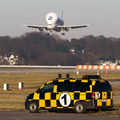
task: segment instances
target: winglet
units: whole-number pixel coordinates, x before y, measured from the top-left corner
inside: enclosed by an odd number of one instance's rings
[[[23,26],[27,26],[29,25],[23,24],[21,25]]]
[[[89,24],[86,26],[93,26],[93,24]]]

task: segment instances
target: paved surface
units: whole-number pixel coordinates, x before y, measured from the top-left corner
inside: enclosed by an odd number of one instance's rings
[[[85,114],[68,113],[53,113],[45,112],[47,113],[41,112],[37,113],[21,112],[0,112],[0,120],[102,120],[100,119],[105,120],[120,120],[120,118],[118,117],[98,117],[93,115]]]
[[[0,73],[35,73],[48,72],[73,72],[77,70],[75,69],[29,69],[31,70],[27,69],[29,70],[23,70],[25,69],[21,70],[23,69],[19,70],[0,70]],[[98,71],[96,70],[79,70],[79,72],[92,71]],[[113,71],[118,71],[116,70],[110,70]],[[105,71],[104,69],[103,71]],[[108,71],[110,71],[109,69]]]
[[[110,81],[111,85],[116,85],[120,84],[120,81],[113,81],[115,82],[111,82]]]
[[[33,69],[29,70],[0,70],[0,73],[40,73],[43,72],[41,73],[46,72],[74,72],[76,70],[74,69]]]

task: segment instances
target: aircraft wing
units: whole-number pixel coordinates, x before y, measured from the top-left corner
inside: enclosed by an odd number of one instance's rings
[[[65,27],[73,29],[77,28],[81,28],[91,26],[94,24],[85,24],[83,25],[74,25],[62,26],[57,26],[60,28],[67,28]]]
[[[43,28],[47,28],[47,26],[34,25],[29,25],[23,24],[23,26],[26,26],[32,28],[38,28],[42,27]]]

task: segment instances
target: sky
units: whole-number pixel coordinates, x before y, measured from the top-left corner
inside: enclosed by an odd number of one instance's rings
[[[47,13],[52,12],[54,12],[59,15],[60,15],[63,10],[63,13],[64,25],[73,25],[75,20],[76,24],[76,25],[87,24],[92,24],[94,25],[86,28],[72,30],[71,28],[67,33],[66,31],[64,36],[61,35],[61,32],[52,32],[57,34],[62,38],[70,40],[71,38],[75,38],[78,39],[85,36],[90,35],[92,35],[97,36],[102,35],[106,37],[111,37],[120,38],[120,0],[58,0],[60,1],[54,0],[0,0],[0,36],[4,36],[8,35],[12,37],[18,37],[28,32],[36,31],[39,32],[39,30],[37,29],[29,28],[21,25],[23,24],[42,25],[46,25],[45,17]]]

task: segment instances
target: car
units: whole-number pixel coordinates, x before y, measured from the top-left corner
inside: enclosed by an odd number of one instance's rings
[[[76,78],[70,78],[70,74],[66,74],[66,78],[61,78],[62,74],[58,74],[58,78],[54,79],[49,81],[41,87],[35,92],[31,94],[29,94],[26,98],[25,105],[25,109],[29,110],[32,113],[36,113],[40,110],[48,110],[51,112],[55,112],[59,110],[73,110],[77,113],[81,113],[79,114],[86,113],[84,112],[88,109],[93,109],[95,110],[112,108],[113,107],[113,103],[112,88],[109,81],[101,79],[99,75],[84,75],[83,78],[78,79],[80,78],[74,79]]]

